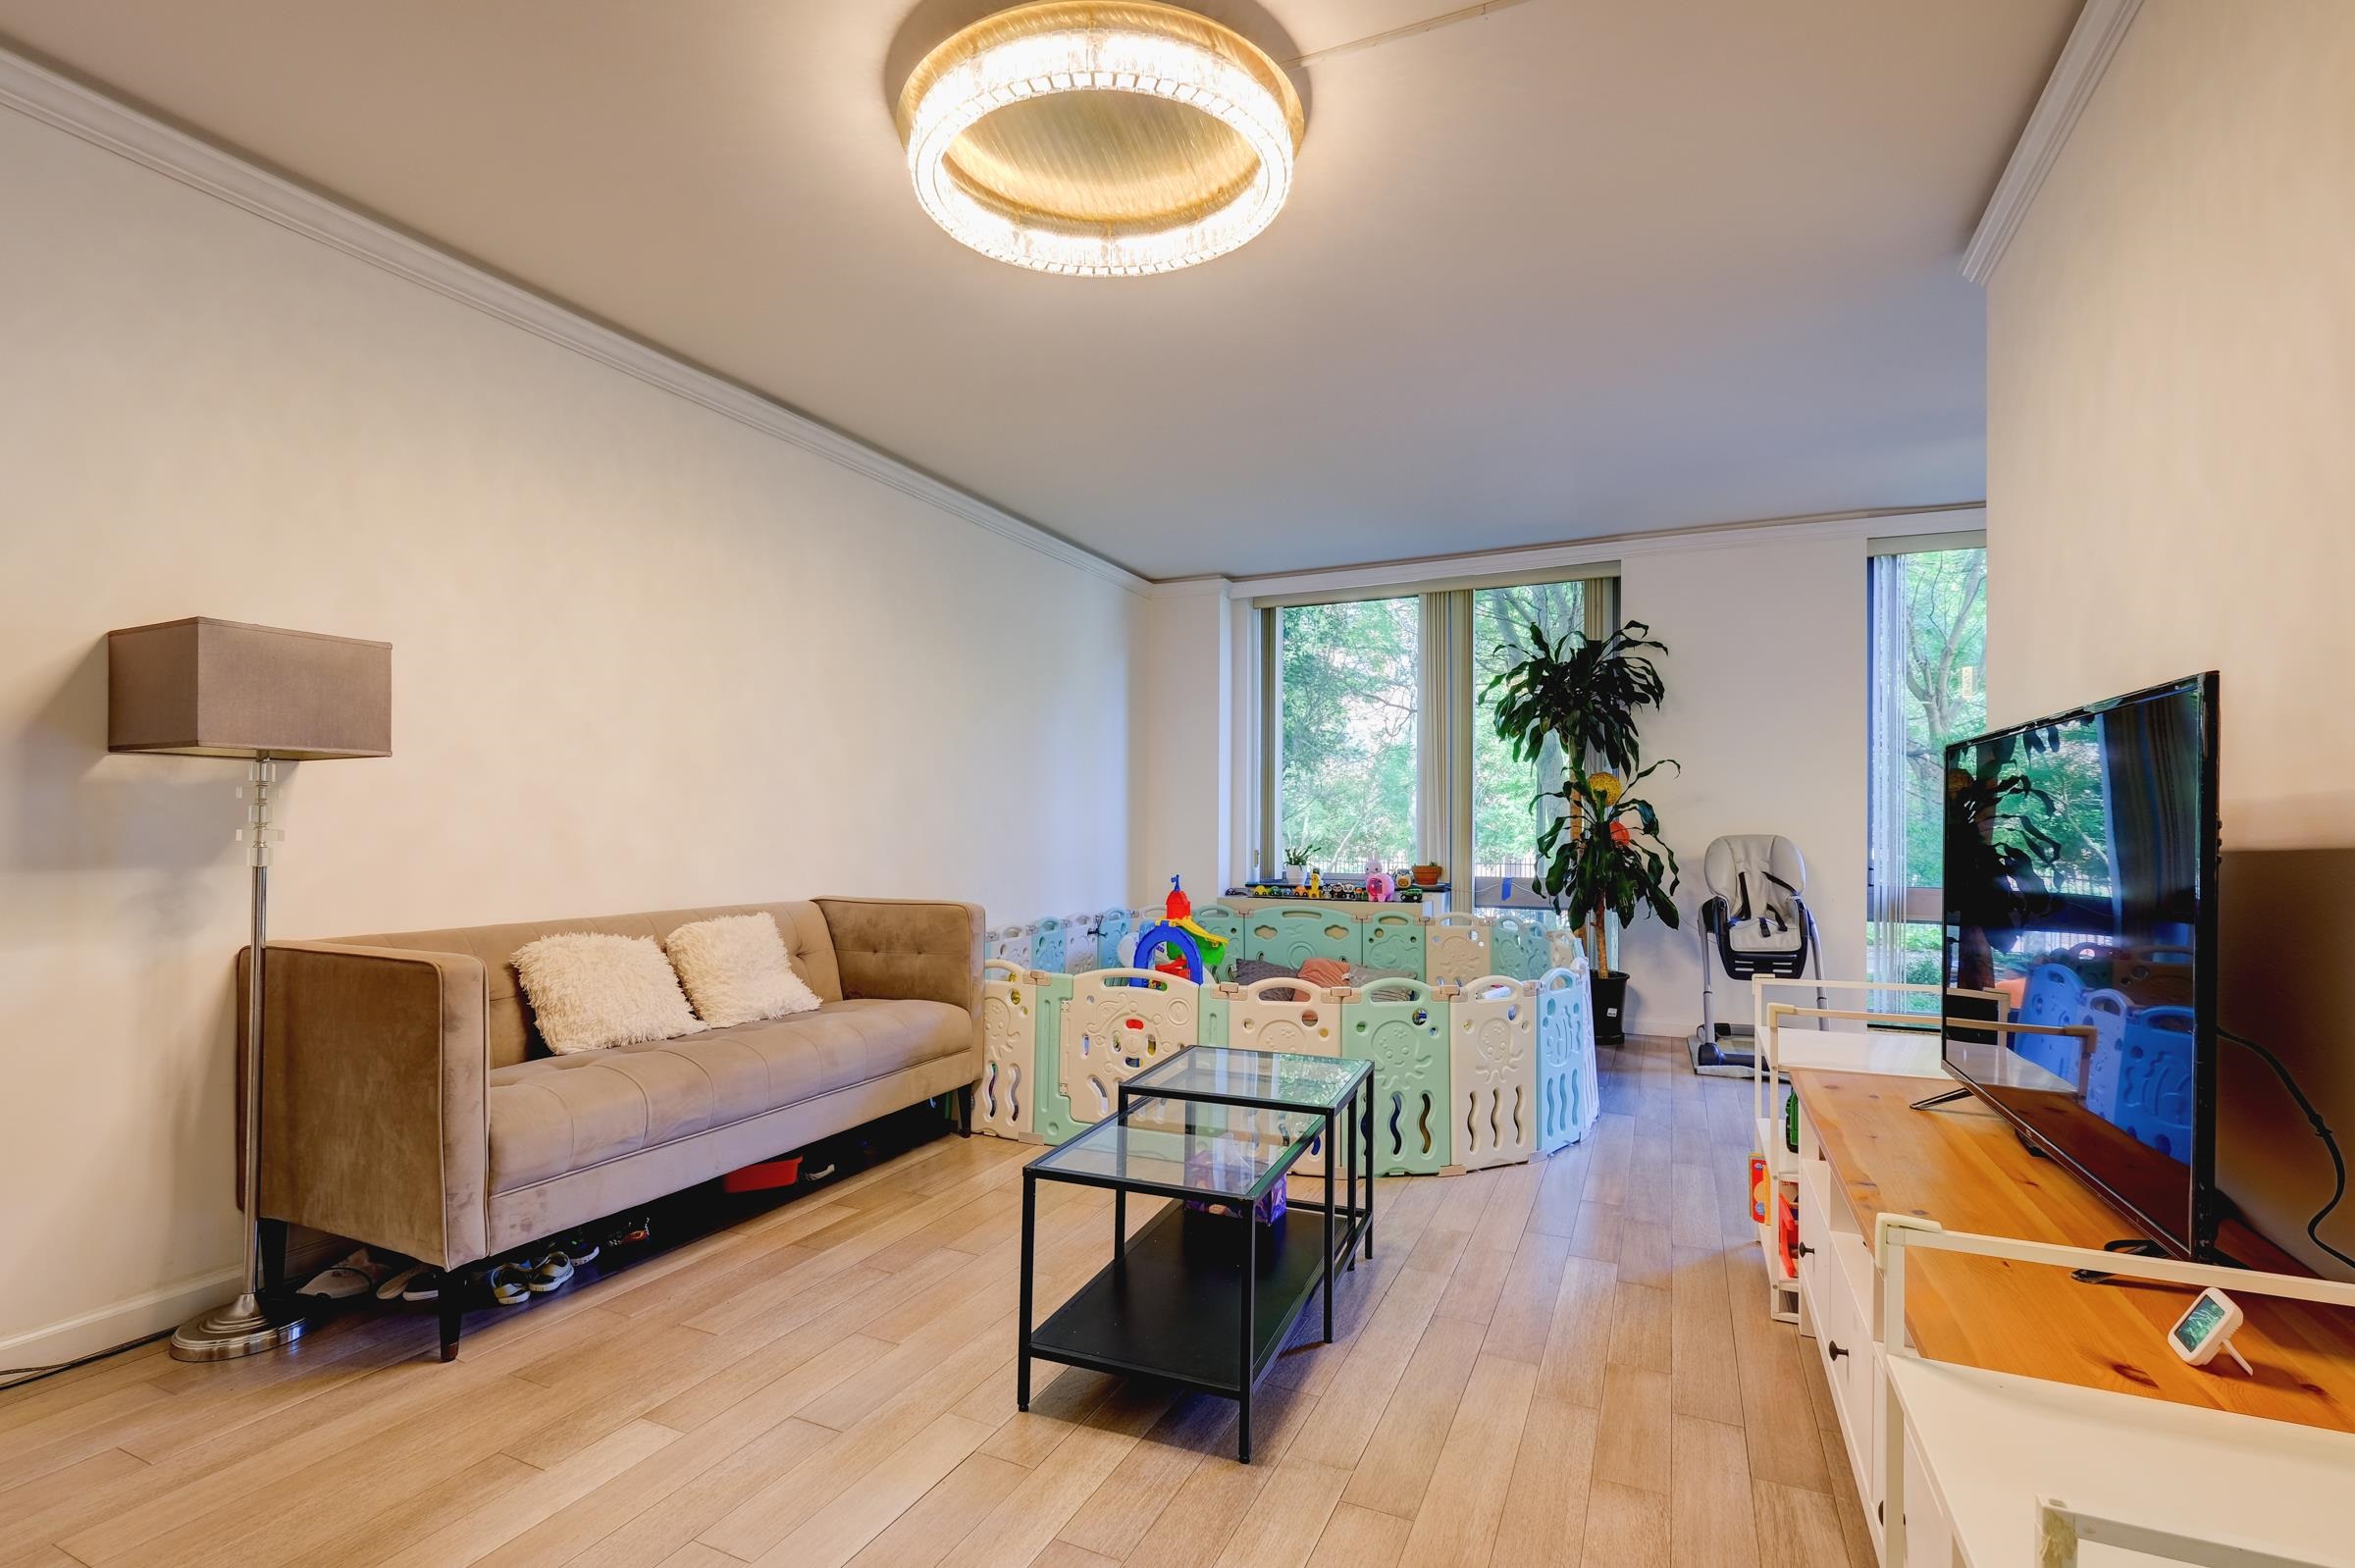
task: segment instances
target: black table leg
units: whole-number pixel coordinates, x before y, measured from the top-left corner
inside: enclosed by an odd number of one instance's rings
[[[1238,1461],[1247,1465],[1251,1459],[1251,1429],[1258,1213],[1256,1203],[1244,1204],[1245,1226],[1242,1236],[1238,1377]]]
[[[1018,1410],[1026,1411],[1030,1400],[1031,1380],[1030,1376],[1033,1298],[1033,1266],[1035,1231],[1036,1177],[1025,1172],[1023,1186],[1020,1261],[1018,1358]]]
[[[1359,1113],[1357,1092],[1353,1090],[1346,1107],[1348,1129],[1346,1140],[1347,1172],[1346,1185],[1347,1209],[1351,1228],[1347,1266],[1352,1273],[1356,1265],[1358,1249],[1355,1229],[1360,1220],[1358,1189],[1359,1136]]]
[[[1334,1139],[1334,1117],[1329,1109],[1324,1116],[1324,1224],[1323,1287],[1324,1340],[1330,1344],[1334,1339],[1334,1291],[1336,1263],[1334,1246],[1335,1201],[1334,1156],[1339,1152]]]
[[[1365,1240],[1365,1259],[1372,1261],[1374,1254],[1375,1143],[1374,1133],[1377,1103],[1375,1095],[1375,1072],[1369,1068],[1366,1082],[1367,1105],[1366,1118],[1366,1142],[1367,1162],[1364,1228]]]

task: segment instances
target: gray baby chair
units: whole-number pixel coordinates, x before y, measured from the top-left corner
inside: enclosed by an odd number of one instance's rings
[[[1747,1022],[1722,1022],[1716,1017],[1713,980],[1720,967],[1728,978],[1746,982],[1757,975],[1802,978],[1812,960],[1818,980],[1821,976],[1817,932],[1803,896],[1806,878],[1805,859],[1793,841],[1771,834],[1743,834],[1714,839],[1703,856],[1703,876],[1712,896],[1701,907],[1702,970],[1701,1024],[1689,1043],[1696,1072],[1713,1075],[1750,1075],[1754,1060],[1753,1028]],[[1815,1004],[1824,1006],[1820,989]]]

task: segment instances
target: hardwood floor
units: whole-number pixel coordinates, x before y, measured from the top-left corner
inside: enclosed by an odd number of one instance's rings
[[[1748,1084],[1692,1076],[1677,1044],[1640,1041],[1602,1053],[1605,1115],[1589,1140],[1545,1162],[1462,1176],[1383,1182],[1377,1259],[1343,1285],[1334,1342],[1287,1350],[1258,1399],[1255,1464],[1233,1462],[1233,1405],[1043,1364],[1031,1412],[1013,1405],[1020,1166],[1035,1149],[989,1138],[944,1139],[755,1220],[526,1308],[474,1317],[458,1362],[439,1364],[430,1315],[339,1319],[292,1355],[209,1367],[173,1364],[156,1344],[0,1394],[0,1565],[600,1565],[1013,1568],[1532,1565],[1872,1568],[1814,1357],[1763,1312],[1763,1267],[1747,1235]],[[1059,1301],[1106,1258],[1109,1195],[1050,1183],[1040,1189],[1040,1301]]]

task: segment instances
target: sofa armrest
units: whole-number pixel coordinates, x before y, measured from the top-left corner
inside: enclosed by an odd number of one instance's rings
[[[486,1255],[488,1153],[486,988],[483,963],[469,955],[334,944],[273,942],[269,947],[260,1206],[262,1214],[411,1255],[442,1268],[456,1267]]]
[[[844,997],[939,1001],[979,1015],[985,924],[982,907],[967,903],[823,898],[816,900],[833,944]]]

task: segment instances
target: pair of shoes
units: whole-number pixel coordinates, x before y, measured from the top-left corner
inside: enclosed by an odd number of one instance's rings
[[[418,1263],[393,1275],[377,1287],[376,1294],[379,1300],[400,1300],[414,1303],[438,1300],[444,1281],[444,1272]]]
[[[615,1249],[642,1244],[651,1237],[651,1216],[633,1215],[611,1219],[604,1240],[604,1246]]]
[[[600,1243],[587,1232],[574,1232],[561,1243],[561,1250],[575,1266],[585,1265],[597,1260],[602,1250]]]
[[[537,1256],[514,1259],[495,1265],[484,1278],[488,1292],[495,1304],[504,1307],[522,1305],[535,1295],[551,1293],[561,1288],[574,1278],[576,1264],[563,1248],[554,1248]]]

